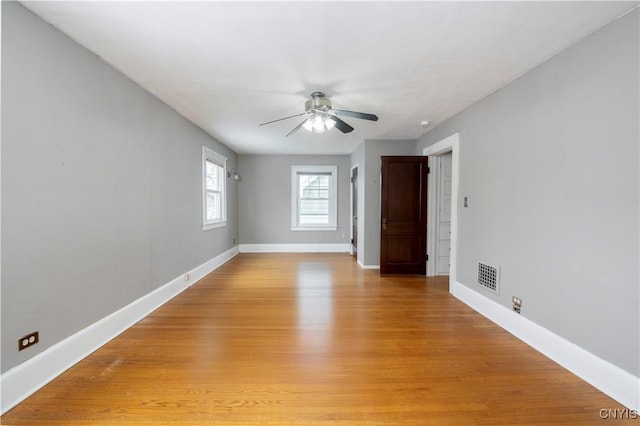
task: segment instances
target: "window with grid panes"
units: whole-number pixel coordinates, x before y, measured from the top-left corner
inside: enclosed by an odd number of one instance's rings
[[[336,220],[337,204],[337,188],[336,184],[337,172],[337,166],[292,166],[292,230],[335,230],[337,226]]]
[[[206,147],[203,148],[203,229],[208,230],[226,225],[226,158]]]

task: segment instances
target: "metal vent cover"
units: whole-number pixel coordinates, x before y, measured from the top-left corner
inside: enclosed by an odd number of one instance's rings
[[[499,294],[499,273],[500,271],[498,267],[489,264],[485,262],[480,261],[478,264],[478,285],[479,285],[496,294]]]

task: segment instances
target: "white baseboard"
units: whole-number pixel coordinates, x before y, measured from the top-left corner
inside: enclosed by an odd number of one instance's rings
[[[348,253],[350,248],[350,244],[343,243],[327,244],[318,244],[242,244],[238,247],[241,253]]]
[[[6,372],[0,376],[1,399],[0,404],[0,413],[3,414],[68,369],[142,319],[159,307],[238,254],[239,248],[235,246],[220,255],[189,271],[157,289],[72,335]],[[184,281],[187,273],[191,276],[188,281]]]
[[[378,265],[365,265],[358,260],[358,263],[362,269],[380,269],[380,266]]]
[[[504,329],[612,398],[631,410],[640,411],[640,378],[598,357],[584,349],[504,307],[458,282],[453,282],[450,288],[452,294],[457,298]]]

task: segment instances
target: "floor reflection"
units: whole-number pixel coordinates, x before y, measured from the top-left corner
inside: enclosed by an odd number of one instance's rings
[[[297,280],[298,332],[300,344],[305,350],[319,351],[324,352],[329,349],[332,330],[333,312],[333,283],[331,271],[327,265],[315,263],[301,263],[298,268]]]

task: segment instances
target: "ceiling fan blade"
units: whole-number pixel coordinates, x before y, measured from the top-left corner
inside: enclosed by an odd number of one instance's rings
[[[331,115],[327,117],[335,122],[335,127],[339,130],[344,133],[348,133],[354,130],[354,128],[336,116]]]
[[[306,119],[302,122],[287,134],[285,137],[288,137],[299,130],[308,120],[309,119]]]
[[[372,114],[352,111],[345,110],[333,109],[334,112],[338,115],[347,116],[355,118],[373,121],[378,121],[378,117],[376,115]]]
[[[284,120],[300,116],[307,114],[307,112],[303,112],[303,113],[290,116],[263,123],[259,124],[259,126],[261,126]]]

